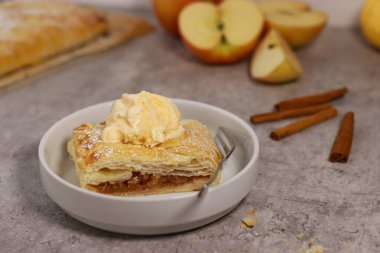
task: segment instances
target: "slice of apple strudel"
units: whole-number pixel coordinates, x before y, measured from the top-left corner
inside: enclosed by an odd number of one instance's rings
[[[102,133],[105,128],[105,124],[83,124],[73,130],[73,138],[68,144],[68,150],[75,163],[77,173],[81,187],[97,192],[106,194],[132,196],[158,194],[199,190],[201,186],[209,181],[216,171],[221,160],[221,156],[208,129],[196,120],[181,120],[185,132],[178,137],[170,139],[154,147],[150,147],[128,143],[107,143],[102,140]]]

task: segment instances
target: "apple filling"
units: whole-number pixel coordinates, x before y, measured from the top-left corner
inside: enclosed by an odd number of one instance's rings
[[[182,176],[166,175],[166,176],[154,174],[142,174],[138,172],[133,172],[132,176],[129,180],[116,182],[104,182],[97,185],[91,185],[91,187],[95,189],[99,192],[106,193],[128,192],[141,191],[147,189],[157,189],[162,187],[173,186],[177,186],[192,182],[196,179],[208,179],[210,176],[194,176],[190,177]]]

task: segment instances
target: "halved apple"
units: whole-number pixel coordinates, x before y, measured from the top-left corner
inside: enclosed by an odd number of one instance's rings
[[[235,62],[245,57],[250,53],[257,43],[263,28],[264,19],[262,14],[253,2],[249,0],[224,0],[221,4],[217,5],[209,2],[198,2],[187,5],[181,12],[179,18],[179,28],[182,39],[187,48],[198,58],[207,63],[227,64]]]
[[[325,13],[316,11],[310,11],[310,6],[304,3],[296,2],[289,2],[284,1],[280,2],[264,2],[257,5],[264,14],[266,19],[266,23],[269,28],[276,29],[284,37],[291,47],[296,48],[303,46],[307,44],[316,38],[324,27],[327,21],[327,16]]]
[[[286,42],[278,32],[274,30],[270,30],[257,48],[252,59],[250,69],[250,74],[253,78],[266,83],[277,84],[292,81],[298,79],[302,73],[302,68],[296,56]]]
[[[195,0],[152,0],[153,8],[154,11],[158,20],[164,29],[171,34],[175,36],[179,37],[179,30],[177,25],[177,21],[179,14],[183,7],[184,7],[188,4],[194,1]]]
[[[187,5],[193,2],[200,1],[207,1],[205,0],[152,0],[153,9],[159,22],[166,31],[176,37],[180,37],[178,26],[178,17],[182,9]],[[207,0],[218,4],[221,0]]]

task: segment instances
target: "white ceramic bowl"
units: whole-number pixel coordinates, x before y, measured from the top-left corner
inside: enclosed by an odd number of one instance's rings
[[[43,185],[48,195],[71,216],[85,223],[98,228],[115,232],[134,234],[161,234],[177,232],[192,229],[209,223],[223,216],[233,209],[249,192],[256,178],[259,143],[256,135],[250,126],[234,114],[213,106],[193,101],[174,99],[182,114],[183,118],[189,118],[198,120],[204,124],[214,133],[219,126],[224,126],[233,134],[239,145],[232,155],[225,163],[223,167],[221,184],[211,188],[205,196],[198,198],[196,192],[179,193],[137,197],[123,197],[106,195],[93,192],[80,188],[76,178],[74,165],[66,150],[66,144],[70,137],[73,128],[83,123],[97,123],[105,120],[110,110],[111,102],[104,103],[85,108],[66,117],[54,124],[44,135],[39,146],[40,172]]]

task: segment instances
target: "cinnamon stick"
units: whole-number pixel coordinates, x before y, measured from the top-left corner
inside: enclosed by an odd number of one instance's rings
[[[319,123],[334,117],[337,115],[337,110],[333,107],[331,107],[323,110],[305,118],[285,126],[277,129],[271,132],[270,137],[275,140],[280,140],[288,136]]]
[[[315,105],[302,108],[297,108],[293,109],[274,112],[254,115],[251,116],[251,122],[254,124],[280,120],[290,118],[298,117],[313,114],[322,110],[329,108],[333,107],[332,106],[328,104],[323,104],[321,105]]]
[[[346,92],[348,92],[348,88],[344,86],[340,88],[331,90],[321,93],[318,94],[301,97],[291,99],[282,101],[276,104],[275,107],[278,111],[286,110],[295,108],[299,108],[313,105],[322,104],[341,97],[345,95]]]
[[[349,112],[345,114],[343,119],[342,119],[339,131],[337,135],[331,151],[329,157],[329,161],[334,162],[336,162],[347,163],[350,153],[353,138],[354,124],[354,114],[353,112]]]

